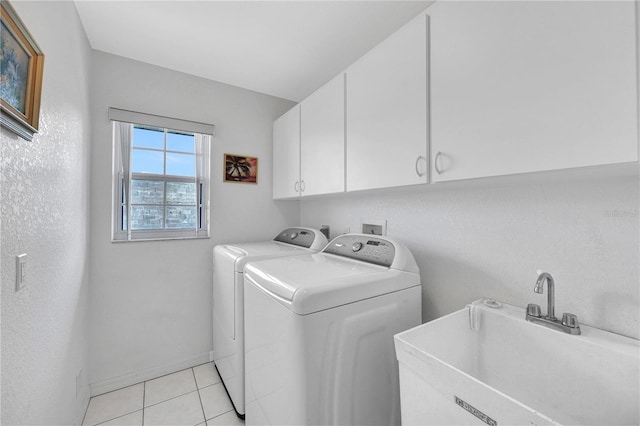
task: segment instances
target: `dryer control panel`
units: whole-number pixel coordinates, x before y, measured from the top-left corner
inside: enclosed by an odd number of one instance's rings
[[[391,268],[396,254],[394,244],[387,240],[376,236],[363,235],[359,234],[346,234],[335,238],[323,251],[324,252],[346,257]]]
[[[317,251],[325,246],[327,242],[325,237],[318,231],[306,228],[298,227],[294,228],[290,228],[286,229],[276,236],[273,241],[299,246],[306,248],[315,248]],[[319,242],[321,245],[317,248]]]

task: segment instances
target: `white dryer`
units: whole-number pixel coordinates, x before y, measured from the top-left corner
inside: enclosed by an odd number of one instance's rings
[[[393,335],[421,324],[421,285],[418,267],[411,253],[403,244],[385,237],[356,234],[346,234],[333,239],[322,252],[286,259],[275,259],[248,263],[245,267],[245,323],[246,425],[400,425],[400,404],[398,374]]]
[[[215,246],[213,250],[213,360],[238,415],[243,418],[245,413],[244,390],[244,339],[243,268],[247,261],[280,257],[288,257],[309,254],[320,250],[325,247],[328,241],[319,230],[302,227],[285,229],[271,241]]]

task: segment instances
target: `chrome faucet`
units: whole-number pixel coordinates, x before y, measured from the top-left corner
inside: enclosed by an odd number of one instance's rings
[[[577,335],[581,334],[581,332],[576,315],[569,313],[564,313],[560,322],[555,316],[555,297],[554,292],[555,283],[552,276],[547,271],[539,274],[534,287],[534,293],[543,294],[544,284],[546,280],[548,289],[547,306],[547,315],[543,316],[539,305],[535,304],[528,304],[526,314],[526,320],[535,323],[567,333]]]
[[[555,285],[553,277],[547,272],[542,272],[538,277],[534,287],[534,292],[539,294],[543,294],[545,279],[548,285],[547,306],[547,318],[551,319],[555,319],[555,300],[554,289]]]

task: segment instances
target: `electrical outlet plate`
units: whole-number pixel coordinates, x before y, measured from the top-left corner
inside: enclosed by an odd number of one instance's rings
[[[387,221],[383,219],[362,219],[361,224],[361,233],[366,234],[385,236],[387,232]]]

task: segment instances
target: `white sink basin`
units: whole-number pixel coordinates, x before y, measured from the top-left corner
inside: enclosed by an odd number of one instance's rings
[[[640,425],[640,346],[637,340],[581,325],[582,334],[578,336],[567,334],[525,321],[525,309],[504,304],[496,309],[485,306],[481,299],[464,309],[396,335],[395,342],[400,371],[402,425],[440,425],[444,424],[537,425],[547,424]]]

